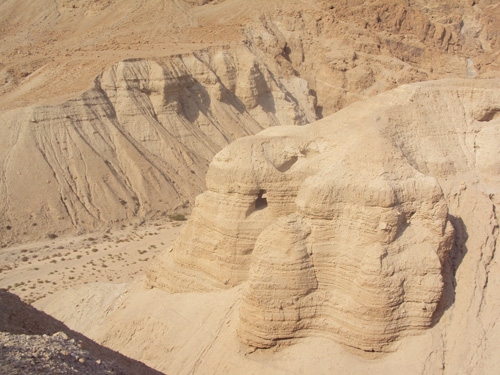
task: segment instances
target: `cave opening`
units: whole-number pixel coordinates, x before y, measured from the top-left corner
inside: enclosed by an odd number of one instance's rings
[[[257,210],[261,210],[267,207],[268,205],[266,191],[264,190],[260,190],[258,194],[258,196],[255,202],[255,209]]]

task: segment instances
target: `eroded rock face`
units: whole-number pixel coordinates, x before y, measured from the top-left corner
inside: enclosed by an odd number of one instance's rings
[[[317,94],[319,112],[326,116],[358,100],[372,96],[404,84],[443,78],[489,78],[498,77],[498,30],[499,9],[492,0],[387,0],[343,1],[317,0],[300,9],[289,6],[270,16],[261,18],[261,23],[249,25],[245,31],[253,49],[263,51],[277,59],[289,61]]]
[[[0,121],[0,159],[3,169],[0,185],[0,235],[3,242],[28,236],[37,237],[74,230],[94,229],[124,221],[139,220],[178,209],[189,209],[194,198],[204,188],[204,174],[213,155],[236,138],[256,133],[267,127],[282,124],[304,124],[315,119],[313,100],[304,81],[297,77],[278,77],[244,47],[230,53],[223,47],[183,56],[176,56],[157,61],[139,59],[120,62],[103,71],[95,82],[94,88],[58,106],[42,106],[3,112]]]
[[[207,174],[207,191],[198,197],[192,217],[173,248],[148,275],[150,284],[174,292],[211,291],[245,284],[240,311],[239,336],[244,343],[260,348],[273,346],[282,341],[310,335],[328,336],[346,345],[365,351],[386,351],[399,336],[415,333],[430,326],[439,318],[447,256],[453,245],[453,230],[448,212],[448,181],[466,175],[481,179],[484,191],[495,190],[496,164],[480,155],[498,155],[498,148],[480,134],[496,133],[500,106],[498,81],[443,81],[436,83],[404,86],[305,127],[276,127],[236,141],[216,155]]]

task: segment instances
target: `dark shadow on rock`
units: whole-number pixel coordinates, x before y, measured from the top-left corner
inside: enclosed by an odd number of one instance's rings
[[[266,87],[265,92],[263,95],[259,95],[258,100],[258,105],[267,113],[271,113],[274,115],[276,114],[275,101],[274,97],[271,91],[267,88],[267,84]]]
[[[182,93],[179,98],[182,108],[184,116],[191,122],[194,123],[198,118],[201,113],[206,116],[207,116],[209,109],[211,105],[211,99],[209,94],[206,88],[199,82],[193,78],[191,84],[185,87],[182,91]]]
[[[319,105],[318,104],[318,99],[316,90],[312,89],[309,89],[309,96],[310,94],[313,98],[314,96],[314,106],[316,114],[318,120],[323,118],[323,106]]]
[[[432,324],[433,326],[438,323],[445,311],[446,311],[455,303],[455,291],[457,283],[456,278],[456,272],[468,251],[466,244],[468,237],[466,226],[461,218],[449,215],[449,219],[454,229],[453,245],[442,268],[442,275],[444,284],[442,297],[434,314]]]
[[[224,86],[225,94],[222,100],[220,100],[226,104],[232,105],[241,115],[245,112],[246,112],[246,108],[242,101],[232,92],[226,88]]]
[[[143,375],[162,375],[164,374],[151,368],[140,362],[100,345],[83,335],[70,329],[64,324],[56,319],[24,302],[16,295],[11,293],[4,289],[0,289],[0,331],[14,334],[37,335],[52,335],[58,332],[62,332],[66,333],[69,339],[75,339],[76,342],[80,341],[83,349],[89,351],[93,356],[114,364],[125,374],[135,375],[139,374]]]

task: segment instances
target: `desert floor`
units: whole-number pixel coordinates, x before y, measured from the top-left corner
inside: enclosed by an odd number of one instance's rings
[[[50,294],[78,285],[97,282],[125,283],[137,278],[146,271],[156,255],[166,248],[172,245],[184,225],[182,221],[165,220],[150,222],[140,226],[131,226],[118,229],[98,232],[77,236],[69,236],[7,247],[0,250],[0,288],[5,288],[21,297],[24,301],[31,303]]]

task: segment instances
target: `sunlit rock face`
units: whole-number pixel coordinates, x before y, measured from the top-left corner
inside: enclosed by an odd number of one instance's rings
[[[492,188],[485,176],[495,179],[497,165],[483,155],[499,152],[482,134],[496,134],[498,126],[499,94],[487,85],[499,86],[499,82],[441,82],[405,86],[366,102],[358,104],[313,124],[302,127],[276,127],[236,141],[216,155],[207,174],[207,191],[198,197],[191,219],[171,251],[166,253],[149,274],[149,283],[173,292],[212,291],[245,284],[240,309],[239,336],[244,343],[256,347],[268,347],[311,334],[329,336],[346,345],[366,351],[385,351],[400,336],[417,332],[430,326],[440,313],[437,309],[443,294],[443,268],[453,244],[453,228],[449,220],[446,181],[472,172],[485,181],[484,189]],[[482,142],[480,154],[476,153],[478,142]]]

